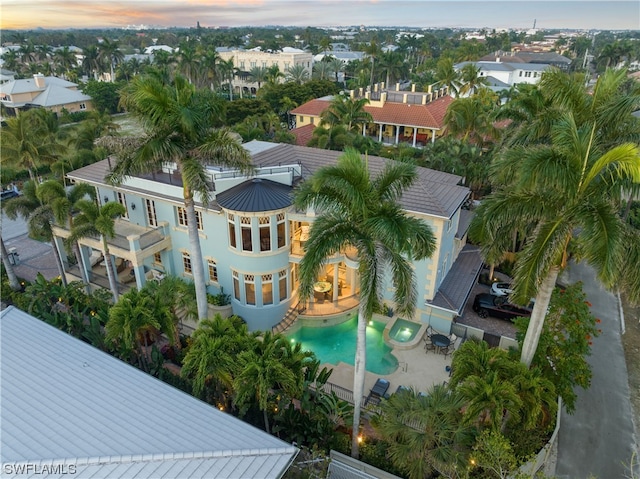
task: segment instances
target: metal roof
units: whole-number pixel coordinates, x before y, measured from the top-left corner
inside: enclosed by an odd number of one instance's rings
[[[258,212],[278,210],[286,208],[292,204],[291,192],[292,188],[286,185],[272,181],[260,178],[255,178],[244,182],[217,195],[216,200],[219,206],[229,210],[244,212]]]
[[[478,247],[468,244],[463,247],[454,263],[441,284],[433,300],[425,302],[427,306],[433,306],[453,312],[457,315],[461,315],[470,293],[477,280],[479,274],[483,263]]]
[[[63,477],[60,473],[43,474],[43,466],[54,464],[75,471],[74,478],[126,478],[236,478],[241,477],[280,478],[297,452],[296,448],[157,379],[45,323],[14,307],[10,307],[0,313],[1,402],[0,407],[0,457],[4,477],[27,477],[18,473],[17,466],[39,467],[38,472],[30,471],[33,477]]]

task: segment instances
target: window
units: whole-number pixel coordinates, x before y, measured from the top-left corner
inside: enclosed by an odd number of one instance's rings
[[[188,226],[187,213],[186,209],[182,207],[177,207],[177,211],[178,223],[181,226],[186,227]],[[197,225],[198,230],[202,230],[202,216],[201,211],[195,210]]]
[[[157,219],[154,201],[147,199],[145,199],[145,203],[147,215],[147,221],[149,226],[157,227]]]
[[[245,69],[245,62],[243,59],[240,63],[240,69],[243,70]]]
[[[284,62],[284,66],[285,70],[288,70],[290,65],[290,62]]]
[[[218,282],[218,277],[217,264],[215,260],[210,259],[208,260],[208,264],[209,280],[212,282]]]
[[[183,252],[182,255],[184,273],[187,274],[191,275],[192,273],[192,267],[189,253]]]
[[[314,119],[315,121],[314,117],[310,117],[310,124],[314,125],[312,124],[314,124]]]
[[[128,212],[126,198],[125,194],[121,192],[117,192],[117,199],[120,204],[124,207],[125,211],[123,215],[122,214],[122,218],[126,219],[130,218],[128,216]]]
[[[519,77],[522,77],[523,76],[523,72],[521,70],[519,73]]]
[[[246,304],[251,305],[256,305],[255,288],[255,279],[254,275],[245,274],[244,277]]]
[[[268,305],[273,304],[273,274],[268,274],[266,275],[262,275],[262,297],[263,305]]]
[[[228,218],[229,238],[229,243],[232,248],[236,248],[237,246],[236,242],[235,221],[234,215],[230,214],[228,214]]]
[[[288,296],[287,285],[287,271],[286,269],[279,272],[279,297],[280,301],[282,301],[286,300]]]
[[[277,224],[277,247],[280,248],[286,246],[286,235],[285,214],[283,213],[279,213],[276,218]]]
[[[270,217],[258,217],[259,223],[260,247],[260,251],[271,251],[271,242],[270,221]]]
[[[86,108],[86,104],[84,103],[80,103],[79,107],[81,111],[82,110],[85,110]]]
[[[160,252],[156,252],[155,254],[154,252],[154,263],[158,264],[162,264],[162,257]]]
[[[253,251],[252,244],[251,219],[250,217],[249,217],[241,217],[241,227],[242,247],[243,251]]]
[[[262,61],[262,68],[267,68],[267,63],[266,61]]]
[[[531,72],[525,72],[525,77],[527,78],[531,77]]]
[[[252,69],[256,67],[256,63],[255,61],[251,61],[250,64],[250,68]]]
[[[234,298],[239,301],[240,301],[240,293],[239,276],[237,272],[236,271],[232,271],[233,284],[234,292]]]

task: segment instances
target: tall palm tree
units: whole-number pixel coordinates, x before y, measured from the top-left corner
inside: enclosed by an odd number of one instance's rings
[[[379,63],[379,67],[385,76],[385,84],[387,88],[398,80],[405,78],[408,72],[408,67],[404,60],[403,56],[399,53],[390,51],[382,54]]]
[[[268,72],[267,68],[263,67],[257,67],[250,68],[249,74],[253,81],[258,84],[258,90],[260,90],[262,83],[267,80]]]
[[[115,73],[114,75],[115,66],[122,62],[124,58],[124,53],[120,50],[116,41],[111,41],[105,38],[98,47],[99,57],[105,65],[109,65],[110,71],[110,81],[115,83]]]
[[[372,115],[364,109],[369,102],[368,98],[350,98],[343,95],[335,95],[328,108],[321,113],[321,125],[334,126],[340,124],[344,125],[349,132],[357,134],[362,134],[362,126],[373,121]]]
[[[61,253],[58,249],[58,243],[54,241],[52,228],[54,223],[54,215],[51,205],[45,201],[40,195],[40,190],[42,186],[30,181],[24,185],[21,196],[13,198],[2,203],[2,208],[10,219],[15,219],[19,216],[26,220],[30,237],[37,240],[50,243],[56,261],[56,265],[63,285],[67,284],[63,265],[61,261]]]
[[[73,230],[74,222],[74,214],[78,212],[74,205],[81,199],[88,199],[95,200],[96,192],[94,187],[85,183],[77,183],[68,190],[61,184],[57,181],[49,180],[39,186],[37,192],[38,197],[42,202],[50,207],[56,222],[60,225],[66,227],[69,231]],[[82,256],[80,252],[80,248],[77,241],[71,241],[71,247],[79,267],[82,281],[85,286],[88,295],[91,291],[89,285],[89,281]]]
[[[381,50],[378,44],[375,39],[372,39],[370,43],[365,47],[364,51],[366,55],[370,58],[370,65],[371,63],[370,72],[370,80],[369,84],[372,91],[373,90],[375,65],[375,60],[381,55]]]
[[[478,67],[473,63],[468,63],[462,67],[460,71],[460,84],[459,93],[462,95],[471,94],[475,94],[482,85],[486,85],[487,81],[485,77],[480,76],[480,67]]]
[[[332,72],[332,67],[330,63],[325,61],[321,61],[313,63],[312,71],[312,75],[314,79],[323,80],[327,79],[331,76]]]
[[[89,200],[81,199],[74,204],[80,212],[75,218],[69,241],[76,242],[81,238],[90,237],[98,237],[102,244],[102,252],[114,303],[118,301],[119,294],[115,274],[114,266],[109,249],[108,240],[115,238],[115,219],[125,214],[126,210],[120,203],[110,202],[100,207],[96,202]]]
[[[153,77],[136,77],[122,93],[122,102],[133,115],[143,121],[147,135],[134,151],[123,151],[110,175],[110,180],[116,185],[129,175],[160,170],[165,162],[175,162],[182,177],[184,202],[187,217],[189,240],[199,319],[207,319],[208,313],[204,268],[195,212],[195,194],[207,208],[211,197],[206,170],[207,165],[220,165],[250,173],[253,169],[250,156],[230,130],[213,130],[212,127],[222,114],[221,105],[209,90],[198,91],[182,77],[177,77],[172,84],[165,84]]]
[[[104,65],[103,58],[101,58],[100,53],[99,47],[96,45],[90,45],[84,48],[83,47],[83,52],[82,67],[84,72],[93,76],[96,80],[98,75],[102,73]]]
[[[450,105],[444,117],[444,122],[449,133],[453,136],[460,139],[465,142],[469,141],[481,147],[489,140],[498,138],[498,132],[493,123],[493,113],[495,109],[495,103],[491,104],[483,101],[479,94],[468,98],[458,98]]]
[[[455,70],[452,58],[444,57],[437,62],[435,75],[440,85],[447,87],[450,94],[457,96],[460,74]]]
[[[349,149],[338,160],[337,165],[320,168],[298,191],[295,198],[295,205],[302,210],[312,206],[319,214],[312,226],[304,257],[300,265],[300,293],[302,298],[309,298],[324,259],[350,246],[357,249],[359,257],[360,291],[354,381],[354,424],[352,440],[352,455],[357,458],[360,413],[364,387],[366,352],[366,327],[376,305],[381,303],[385,271],[389,273],[395,289],[394,295],[397,311],[410,317],[413,313],[417,299],[414,275],[410,261],[428,258],[435,249],[434,235],[427,224],[406,214],[398,203],[400,196],[416,179],[417,174],[414,166],[404,163],[389,162],[378,176],[371,178],[368,166],[357,151]]]
[[[502,152],[495,165],[501,178],[510,177],[510,181],[484,201],[474,221],[480,222],[480,229],[493,230],[497,236],[512,234],[516,226],[529,225],[527,239],[516,263],[514,300],[524,304],[532,297],[536,299],[522,348],[521,361],[529,366],[536,350],[555,283],[559,274],[566,266],[571,255],[592,264],[604,286],[625,286],[632,301],[640,300],[639,270],[626,265],[627,257],[637,257],[639,245],[628,242],[628,232],[617,211],[623,187],[640,182],[640,149],[637,142],[623,142],[638,135],[638,123],[629,123],[626,117],[629,108],[640,100],[638,95],[630,97],[620,92],[625,77],[616,72],[607,72],[599,78],[592,92],[588,92],[578,78],[557,78],[560,72],[548,77],[546,94],[554,106],[555,118],[546,131],[540,130],[538,143],[511,146]],[[619,143],[613,144],[617,131]]]
[[[339,74],[344,71],[345,67],[344,63],[339,59],[334,57],[330,57],[332,58],[328,61],[330,68],[334,75],[335,82],[338,83],[339,79]]]
[[[63,146],[56,142],[47,130],[47,126],[36,109],[23,112],[16,117],[8,118],[2,133],[2,142],[0,142],[0,164],[18,169],[28,170],[31,181],[36,183],[35,173],[41,166],[52,163],[56,160],[58,155],[64,150]]]
[[[76,66],[77,66],[77,60],[74,53],[70,50],[68,46],[65,46],[55,51],[53,57],[58,69],[66,74],[70,70]]]

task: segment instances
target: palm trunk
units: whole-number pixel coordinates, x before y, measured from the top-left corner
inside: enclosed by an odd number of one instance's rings
[[[12,265],[9,260],[9,256],[4,243],[4,240],[0,237],[1,256],[9,281],[10,286],[13,291],[20,291],[21,287],[20,283],[16,275]]]
[[[51,246],[53,250],[56,262],[57,267],[60,275],[62,285],[66,287],[67,283],[66,275],[62,261],[62,253],[57,242],[53,236],[51,242]]]
[[[85,290],[88,296],[91,292],[91,290],[88,277],[83,258],[81,254],[80,248],[78,242],[74,241],[72,245],[73,252],[77,262],[80,272],[82,281],[85,286]]]
[[[364,387],[366,368],[366,330],[367,320],[364,316],[361,309],[358,316],[356,354],[355,359],[354,384],[353,388],[354,404],[353,426],[352,439],[351,456],[357,459],[359,455],[359,437],[360,419],[362,403],[362,399],[364,395]]]
[[[113,267],[113,263],[110,255],[106,238],[103,234],[101,237],[103,244],[103,254],[105,266],[107,271],[107,275],[109,282],[110,287],[113,297],[114,304],[117,303],[119,297],[118,292],[117,285],[115,279],[115,272]]]
[[[523,343],[521,355],[521,362],[528,367],[530,366],[534,357],[538,345],[547,311],[560,269],[558,266],[553,266],[540,285],[525,337]]]
[[[495,264],[493,263],[490,264],[489,277],[489,281],[492,282],[493,282],[494,273],[495,269]]]
[[[185,208],[187,216],[187,226],[189,238],[191,265],[196,292],[196,297],[199,320],[207,319],[208,313],[207,295],[203,263],[198,230],[195,208],[193,198],[188,196],[188,191],[185,187]]]

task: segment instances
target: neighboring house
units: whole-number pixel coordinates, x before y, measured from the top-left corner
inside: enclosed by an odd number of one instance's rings
[[[470,63],[476,66],[479,70],[479,77],[487,79],[489,85],[497,86],[508,85],[507,88],[520,83],[536,84],[540,81],[542,74],[550,68],[550,65],[544,64],[522,63],[508,63],[499,59],[495,61],[462,62],[454,65],[455,71],[460,71],[464,66]]]
[[[373,94],[363,89],[349,91],[351,98],[368,98],[370,102],[364,108],[373,117],[373,122],[363,127],[363,135],[371,137],[378,141],[390,144],[408,143],[414,147],[423,146],[429,141],[434,142],[437,136],[443,135],[444,119],[448,106],[453,102],[453,98],[447,94],[446,88],[432,91],[430,86],[428,92],[415,92],[415,85],[411,86],[411,91],[402,91],[400,84],[396,84],[394,89],[385,89],[384,82],[374,85]],[[333,97],[329,96],[312,100],[292,110],[292,114],[296,115],[296,126],[300,128],[309,125],[319,125],[322,112],[330,106]]]
[[[280,72],[285,75],[289,68],[299,65],[303,66],[311,77],[312,73],[313,59],[313,54],[299,49],[289,47],[285,47],[282,51],[272,52],[265,52],[258,48],[256,49],[247,50],[220,48],[216,49],[222,60],[226,61],[233,60],[233,65],[240,72],[233,78],[233,85],[234,89],[237,94],[248,94],[255,95],[259,86],[257,82],[248,73],[256,67],[267,68],[277,65]]]
[[[7,83],[7,82],[15,80],[15,78],[16,72],[14,72],[3,68],[1,69],[0,70],[0,84]]]
[[[149,46],[145,48],[144,53],[146,55],[152,55],[157,51],[164,51],[168,53],[174,53],[175,49],[166,45],[152,45],[154,46]]]
[[[46,76],[36,73],[32,78],[9,81],[0,85],[0,102],[7,108],[12,108],[17,115],[20,109],[37,108],[42,108],[60,114],[64,108],[69,112],[88,111],[92,110],[92,98],[77,89],[78,84],[52,76]]]
[[[0,411],[0,459],[3,478],[37,477],[112,478],[250,478],[281,478],[298,452],[297,448],[169,385],[82,341],[73,337],[10,305],[0,313],[0,341],[2,353],[0,393],[3,402]]]
[[[316,62],[322,61],[325,57],[336,58],[342,61],[345,65],[355,60],[363,60],[365,56],[364,52],[358,51],[347,51],[340,50],[336,51],[327,51],[319,53],[313,57],[315,63]]]
[[[571,59],[568,58],[555,52],[530,52],[518,51],[510,52],[498,51],[480,58],[479,62],[494,62],[498,61],[508,63],[518,63],[541,64],[559,68],[563,70],[568,70],[571,64]]]
[[[257,141],[245,144],[257,169],[253,176],[247,177],[234,170],[210,168],[212,202],[206,210],[197,202],[198,226],[209,294],[216,294],[222,291],[231,295],[232,311],[246,321],[251,330],[269,330],[306,307],[303,316],[330,317],[357,309],[359,286],[358,260],[354,250],[347,250],[327,260],[317,278],[330,288],[301,305],[298,295],[298,268],[315,214],[311,211],[296,211],[292,204],[292,194],[296,185],[308,178],[320,167],[335,163],[341,152]],[[100,202],[118,201],[127,208],[126,216],[116,221],[116,237],[108,242],[116,264],[129,264],[131,270],[118,273],[120,288],[127,288],[127,277],[140,288],[148,280],[170,274],[191,280],[192,267],[180,176],[172,165],[166,165],[162,172],[127,178],[120,187],[110,186],[105,179],[111,166],[108,159],[69,173],[67,178],[96,186]],[[428,223],[437,237],[437,247],[433,257],[415,263],[419,302],[414,319],[431,324],[440,331],[449,331],[452,320],[461,313],[468,295],[479,272],[481,260],[478,250],[465,245],[470,212],[462,208],[469,197],[469,189],[460,185],[462,178],[451,174],[418,167],[418,181],[402,196],[401,203],[406,211]],[[91,266],[102,247],[98,239],[86,238],[80,241],[83,260],[92,282],[107,286],[106,278]],[[382,170],[388,159],[370,156],[367,160],[372,174]],[[69,231],[58,227],[53,231],[61,251]],[[66,256],[63,261],[70,280],[80,278],[78,266],[68,266]],[[385,300],[390,302],[393,296],[390,284],[384,291]]]

